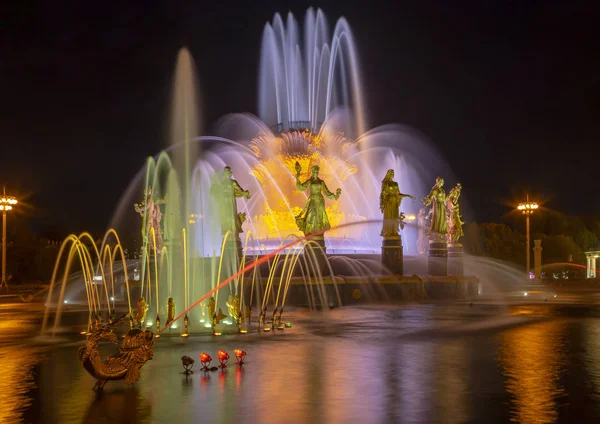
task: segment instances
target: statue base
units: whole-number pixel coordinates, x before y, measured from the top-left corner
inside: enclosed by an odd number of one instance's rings
[[[464,254],[463,249],[463,245],[460,243],[449,243],[448,246],[448,275],[457,276],[464,276],[463,256]]]
[[[403,249],[401,237],[400,235],[396,236],[384,236],[382,243],[382,254],[381,258],[383,266],[389,270],[393,275],[403,275]]]
[[[304,255],[308,255],[307,256],[309,263],[315,264],[315,271],[317,267],[320,271],[322,276],[325,269],[326,269],[327,259],[324,237],[320,237],[315,237],[308,241],[304,249]],[[309,273],[313,273],[312,269],[309,264]]]
[[[428,275],[435,276],[448,276],[448,246],[446,241],[436,240],[430,240],[429,243],[428,271]]]

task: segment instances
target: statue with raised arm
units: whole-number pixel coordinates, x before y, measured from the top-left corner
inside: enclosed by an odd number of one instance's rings
[[[162,213],[159,205],[166,203],[166,199],[156,197],[152,195],[152,190],[149,186],[145,192],[145,198],[142,202],[134,204],[135,211],[142,216],[142,238],[145,240],[147,236],[149,250],[154,249],[154,243],[156,240],[156,251],[160,252],[163,245],[163,237],[161,227]],[[153,228],[154,236],[152,234],[151,230]]]
[[[328,189],[324,181],[318,177],[319,168],[316,164],[310,168],[311,176],[304,182],[300,181],[301,166],[297,161],[295,165],[296,175],[296,186],[298,190],[303,191],[309,189],[309,196],[306,204],[303,210],[295,218],[298,228],[306,235],[319,232],[324,232],[330,229],[330,225],[327,214],[325,209],[324,194],[327,198],[337,200],[341,194],[341,190],[339,187],[334,194]]]
[[[458,202],[461,192],[462,185],[459,183],[453,188],[452,188],[447,197],[446,205],[448,216],[448,230],[447,237],[448,243],[456,243],[464,235],[462,227],[464,223],[461,216],[459,202]]]
[[[250,196],[249,191],[242,188],[237,181],[232,178],[232,172],[230,166],[225,166],[222,175],[218,177],[211,187],[211,194],[214,198],[221,222],[221,229],[223,236],[230,230],[235,236],[243,232],[242,225],[246,218],[246,213],[237,213],[237,207],[236,198],[244,197],[249,200]]]
[[[431,206],[432,212],[431,223],[429,228],[430,234],[437,239],[442,238],[446,235],[447,231],[446,210],[446,194],[443,188],[444,181],[442,177],[437,177],[436,182],[428,195],[423,200],[424,206]]]
[[[389,168],[382,182],[380,197],[380,210],[382,211],[384,220],[380,236],[398,236],[398,225],[404,226],[403,220],[404,216],[402,212],[400,212],[400,206],[403,198],[406,197],[413,198],[413,196],[401,193],[397,182],[393,181],[394,175],[394,170]]]

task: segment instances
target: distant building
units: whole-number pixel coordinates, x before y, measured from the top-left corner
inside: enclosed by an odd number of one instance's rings
[[[597,274],[597,260],[600,255],[600,248],[596,246],[596,250],[585,252],[587,263],[586,274],[586,278],[596,278]]]

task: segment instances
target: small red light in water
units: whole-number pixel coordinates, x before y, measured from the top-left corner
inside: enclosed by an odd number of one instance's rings
[[[242,365],[244,362],[246,355],[247,355],[246,352],[240,349],[236,349],[235,348],[234,353],[237,359],[237,362],[235,362],[239,365]]]
[[[219,367],[224,368],[228,366],[226,365],[229,358],[229,357],[228,353],[223,350],[219,350],[218,353],[218,359],[220,363]]]
[[[203,351],[200,355],[200,359],[202,366],[202,370],[207,371],[212,361],[212,360],[211,356],[204,352]]]

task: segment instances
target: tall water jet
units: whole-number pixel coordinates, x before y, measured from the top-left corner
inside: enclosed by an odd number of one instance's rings
[[[185,217],[189,216],[191,209],[191,189],[190,184],[192,167],[197,157],[197,144],[192,141],[200,134],[197,95],[198,86],[196,76],[194,63],[190,53],[186,48],[181,48],[178,54],[174,79],[171,124],[171,145],[176,146],[183,144],[183,148],[177,148],[173,153],[174,165],[178,172],[180,178]]]
[[[343,17],[338,19],[332,36],[330,35],[326,17],[320,9],[309,8],[305,16],[304,33],[300,31],[299,26],[292,13],[288,13],[286,25],[280,14],[275,14],[272,22],[265,25],[262,42],[259,75],[259,93],[258,114],[268,126],[281,130],[302,127],[317,131],[335,109],[351,110],[351,117],[345,126],[344,131],[347,135],[354,138],[364,133],[367,127],[365,122],[364,103],[357,51],[350,27]]]
[[[140,262],[142,293],[146,293],[144,285],[152,270],[149,265],[154,259],[152,249],[159,255],[167,254],[169,263],[185,263],[186,269],[171,266],[166,270],[155,271],[155,280],[166,279],[160,286],[166,287],[167,281],[169,290],[159,291],[155,298],[156,317],[160,312],[160,305],[165,303],[167,294],[175,300],[176,304],[185,305],[189,287],[179,284],[187,276],[192,275],[193,260],[184,262],[183,258],[193,258],[194,232],[190,230],[190,218],[195,212],[193,204],[192,170],[197,159],[199,147],[195,140],[199,134],[199,111],[197,98],[198,86],[193,60],[189,51],[183,47],[178,53],[173,82],[169,142],[172,152],[170,156],[163,151],[156,160],[148,157],[146,168],[146,175],[144,189],[147,197],[143,209],[136,205],[136,209],[142,214],[143,254]],[[165,239],[165,250],[162,245],[155,246],[148,237],[152,224],[159,240]],[[183,243],[182,234],[186,234],[188,238],[187,243]],[[167,203],[161,209],[160,205]],[[162,232],[160,227],[162,217]],[[165,263],[161,257],[160,263]]]
[[[197,146],[193,141],[199,134],[199,121],[197,95],[198,87],[193,59],[190,53],[186,48],[181,48],[178,54],[174,79],[171,124],[171,145],[178,146],[173,153],[174,165],[179,177],[181,191],[180,196],[183,209],[183,222],[186,228],[186,232],[190,235],[188,218],[192,212],[192,194],[191,189],[192,169],[198,155]],[[193,240],[187,244],[194,245]]]

